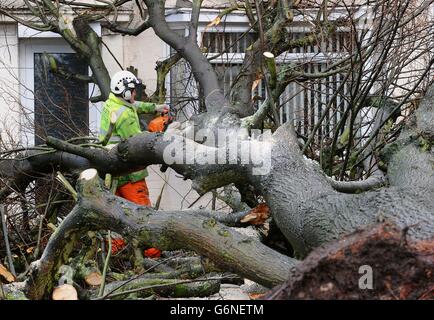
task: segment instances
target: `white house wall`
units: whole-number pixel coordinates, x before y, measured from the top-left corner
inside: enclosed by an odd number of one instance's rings
[[[0,131],[3,142],[15,142],[15,139],[10,140],[10,137],[17,137],[19,132],[18,109],[19,94],[18,93],[18,40],[16,24],[10,23],[5,24],[0,24]]]
[[[131,65],[135,66],[138,70],[138,75],[146,85],[148,94],[155,92],[157,80],[157,75],[155,70],[156,62],[165,58],[164,43],[157,37],[152,29],[148,29],[136,37],[132,36],[124,36],[125,52],[124,66],[127,67]]]

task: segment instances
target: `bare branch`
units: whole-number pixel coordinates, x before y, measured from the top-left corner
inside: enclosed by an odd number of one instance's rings
[[[140,34],[145,31],[151,27],[148,21],[145,21],[141,23],[138,27],[134,28],[122,27],[124,26],[119,25],[119,23],[108,21],[101,23],[103,27],[107,28],[112,31],[115,32],[125,35],[136,36]]]

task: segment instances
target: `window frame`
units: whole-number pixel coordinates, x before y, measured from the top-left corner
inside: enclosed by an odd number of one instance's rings
[[[21,143],[25,146],[34,146],[35,137],[34,132],[34,128],[30,130],[24,127],[29,121],[33,127],[35,124],[34,110],[35,112],[34,95],[34,54],[46,52],[59,53],[76,53],[60,36],[56,37],[55,36],[43,37],[38,36],[29,38],[19,38],[19,86],[20,102],[28,115],[26,118],[21,112],[19,116],[20,130],[20,137]],[[89,102],[89,109],[88,113],[89,121],[88,125],[90,133],[97,133],[99,128],[100,120],[100,111],[102,107],[102,102],[95,103]],[[89,82],[88,87],[89,98],[100,94],[99,87],[95,84]],[[88,75],[92,74],[91,69],[88,67]]]

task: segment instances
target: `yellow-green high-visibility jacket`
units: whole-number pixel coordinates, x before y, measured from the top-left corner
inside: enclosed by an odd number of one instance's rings
[[[102,140],[106,135],[110,126],[110,116],[113,111],[116,114],[117,118],[112,134],[109,140],[108,144],[114,144],[122,141],[140,133],[141,131],[138,113],[155,113],[155,104],[137,101],[133,105],[117,97],[111,92],[108,99],[105,103],[101,115],[101,119],[99,139]],[[136,182],[144,179],[148,174],[146,169],[125,176],[119,177],[118,184],[119,187],[129,182]]]

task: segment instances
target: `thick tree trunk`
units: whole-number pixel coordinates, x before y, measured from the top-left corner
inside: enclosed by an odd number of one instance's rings
[[[234,164],[198,164],[194,159],[199,155],[209,154],[214,156],[223,150],[194,143],[197,152],[187,152],[186,164],[169,164],[173,169],[194,181],[197,190],[201,193],[233,183],[254,186],[256,192],[264,197],[278,226],[300,257],[306,256],[312,249],[359,229],[387,220],[403,228],[408,228],[409,236],[421,239],[434,237],[434,226],[433,153],[425,146],[433,142],[432,128],[426,119],[430,119],[433,113],[432,100],[433,86],[414,117],[409,123],[395,145],[388,153],[390,187],[358,194],[343,194],[335,191],[317,164],[303,156],[298,146],[294,131],[290,124],[280,127],[268,141],[240,141],[238,148],[248,145],[254,150],[271,147],[271,158],[262,161],[270,161],[271,169],[268,175],[254,175],[252,165],[242,164],[240,157]],[[37,274],[30,292],[31,297],[42,297],[52,286],[51,278],[69,254],[75,235],[87,230],[111,229],[126,236],[136,238],[148,245],[164,249],[187,248],[209,257],[236,273],[270,287],[288,277],[290,267],[295,264],[295,260],[285,257],[250,239],[243,237],[200,212],[155,212],[150,209],[135,206],[116,197],[103,190],[96,178],[88,180],[82,178],[80,184],[81,197],[77,206],[55,233],[37,267]],[[17,182],[29,181],[29,176],[50,172],[52,168],[75,171],[93,166],[102,174],[109,173],[119,175],[135,171],[151,164],[164,163],[164,154],[172,142],[160,134],[143,133],[121,143],[110,150],[84,148],[54,139],[47,139],[48,144],[61,151],[35,156],[22,160],[0,162],[2,177],[17,178]],[[186,151],[188,139],[180,138],[177,147]],[[225,149],[223,153],[227,156],[229,151]]]
[[[272,169],[269,175],[252,177],[253,184],[265,198],[280,229],[300,256],[304,256],[312,249],[360,228],[388,219],[402,228],[410,226],[409,235],[423,240],[434,236],[434,190],[424,185],[418,186],[419,180],[422,184],[426,179],[414,179],[412,186],[393,187],[381,189],[360,194],[344,194],[336,192],[330,185],[317,164],[303,157],[297,145],[296,137],[289,125],[287,128],[281,127],[273,137],[274,141],[272,155]],[[428,168],[421,168],[420,175],[424,172]],[[426,172],[432,174],[433,167]]]
[[[212,218],[205,218],[200,212],[190,211],[180,211],[174,212],[158,211],[145,207],[136,205],[113,195],[103,187],[95,169],[89,169],[82,173],[78,187],[80,197],[76,207],[65,219],[53,235],[48,244],[41,259],[35,263],[29,286],[28,296],[33,299],[41,299],[52,289],[54,276],[60,266],[67,258],[77,236],[89,230],[112,230],[128,238],[135,238],[144,244],[164,250],[173,250],[181,248],[186,248],[208,257],[227,270],[232,270],[238,274],[269,287],[281,283],[289,276],[291,268],[295,265],[297,261],[276,252],[253,239],[242,235],[231,229],[222,225]],[[269,264],[263,261],[273,261]]]
[[[241,141],[239,146],[249,144],[252,149],[272,146],[271,159],[262,159],[271,161],[271,169],[269,175],[252,175],[252,166],[241,164],[241,158],[234,164],[221,165],[215,164],[197,164],[193,158],[199,154],[210,154],[214,156],[219,153],[219,149],[195,144],[197,153],[187,153],[187,164],[172,164],[171,167],[187,178],[191,178],[200,194],[231,183],[251,184],[265,198],[280,229],[299,254],[303,256],[313,248],[368,224],[373,224],[382,219],[390,219],[401,227],[412,226],[409,233],[420,238],[432,237],[434,230],[433,224],[434,200],[432,188],[429,182],[434,170],[429,165],[433,154],[420,148],[418,140],[413,139],[403,147],[396,148],[391,156],[389,177],[392,187],[355,195],[338,193],[331,186],[319,167],[314,162],[304,158],[300,151],[292,128],[288,125],[280,128],[273,136],[272,140],[260,143],[253,141]],[[12,167],[8,174],[19,172],[23,175],[35,173],[35,168],[48,171],[47,160],[58,165],[70,164],[73,168],[93,166],[102,173],[124,174],[151,164],[164,163],[164,153],[171,143],[161,135],[144,133],[119,144],[108,152],[100,149],[85,149],[53,139],[48,139],[49,143],[56,148],[77,155],[73,156],[67,153],[56,153],[34,157],[23,162],[16,161],[16,168],[10,162],[6,164]],[[184,152],[187,148],[187,140],[182,137],[179,143]],[[396,185],[398,181],[409,183]],[[406,148],[412,148],[410,154]]]
[[[299,149],[294,131],[290,124],[279,128],[270,140],[261,143],[246,139],[237,143],[237,152],[246,146],[258,151],[262,148],[271,148],[270,159],[266,153],[262,160],[271,165],[269,174],[255,175],[251,164],[244,164],[240,156],[232,164],[198,164],[197,158],[215,158],[222,151],[228,160],[230,150],[193,143],[194,152],[186,152],[184,163],[168,163],[175,171],[192,180],[195,188],[200,194],[233,183],[244,186],[253,186],[256,193],[265,199],[279,228],[294,248],[298,256],[304,257],[312,250],[344,235],[386,220],[408,231],[410,237],[428,239],[434,236],[434,174],[432,145],[434,141],[434,85],[432,85],[413,118],[407,124],[398,140],[384,150],[390,186],[359,194],[338,193],[316,163],[305,158]],[[212,259],[223,267],[267,286],[279,284],[291,274],[291,268],[297,264],[296,260],[280,254],[250,238],[241,235],[217,222],[218,214],[199,211],[187,211],[163,212],[137,206],[113,195],[103,188],[97,174],[122,175],[142,169],[148,165],[165,163],[167,152],[172,143],[161,134],[143,133],[120,143],[109,150],[98,148],[85,148],[52,138],[47,138],[47,144],[56,150],[38,154],[34,150],[15,160],[0,160],[0,177],[8,180],[6,185],[0,192],[0,202],[14,190],[23,191],[31,181],[55,170],[77,173],[89,168],[97,169],[83,171],[78,185],[80,198],[76,206],[52,236],[40,260],[32,265],[31,275],[27,283],[29,297],[35,299],[45,297],[53,289],[55,276],[60,266],[66,263],[79,235],[89,230],[113,230],[129,238],[134,238],[147,245],[165,249],[187,248]],[[231,138],[237,136],[241,121],[234,108],[225,99],[212,66],[197,46],[194,39],[177,35],[167,25],[164,15],[164,1],[145,0],[150,14],[149,24],[160,38],[177,50],[179,54],[191,64],[194,75],[204,93],[208,112],[196,118],[195,128],[206,128],[211,131],[221,128],[231,129]],[[261,53],[264,43],[275,56],[291,47],[315,41],[314,36],[298,41],[285,38],[284,26],[292,20],[289,9],[284,7],[261,41],[256,43],[246,63],[252,62],[255,72],[260,68]],[[74,25],[78,38],[67,33],[62,34],[77,51],[89,58],[94,75],[104,94],[108,94],[109,75],[100,59],[92,57],[95,51],[99,57],[98,39],[85,20],[77,20]],[[248,73],[239,83],[245,91],[239,93],[240,105],[245,105],[250,93],[253,76]],[[182,136],[175,147],[184,154],[188,147],[189,140]]]

